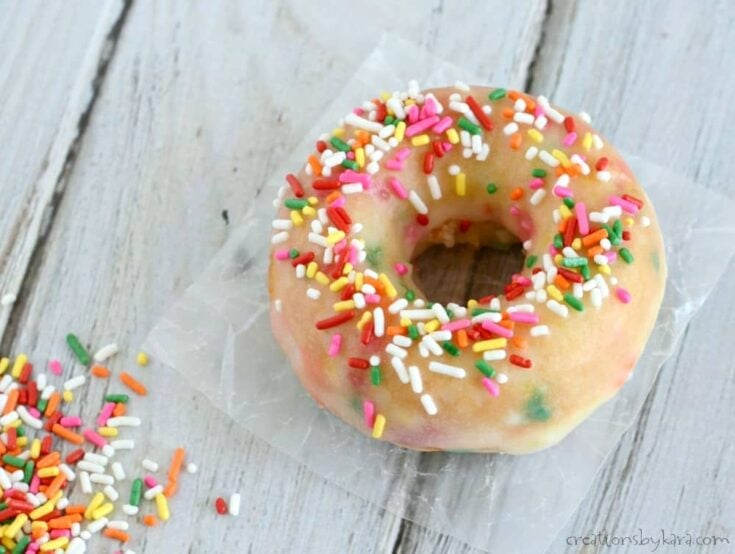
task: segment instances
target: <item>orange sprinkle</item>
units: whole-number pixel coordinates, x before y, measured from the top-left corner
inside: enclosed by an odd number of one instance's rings
[[[47,417],[51,417],[56,411],[61,400],[61,395],[57,390],[51,394],[44,414]]]
[[[342,195],[339,191],[334,191],[328,195],[325,199],[326,203],[330,204],[336,200]]]
[[[4,455],[7,451],[7,448],[5,444],[1,441],[0,442],[0,455]]]
[[[63,529],[71,527],[72,524],[76,522],[81,522],[83,518],[81,514],[75,513],[76,514],[67,515],[52,519],[48,521],[48,525],[50,529]]]
[[[45,494],[48,498],[52,497],[59,491],[66,481],[66,476],[62,473],[57,474],[53,480],[46,489]]]
[[[178,482],[174,481],[170,481],[172,482],[168,482],[166,486],[164,487],[163,494],[168,498],[172,497],[177,491],[178,489]]]
[[[563,290],[567,290],[569,289],[571,285],[568,280],[561,275],[562,274],[557,274],[554,279],[554,284],[559,288]]]
[[[123,403],[117,403],[114,408],[112,414],[113,417],[119,417],[125,415],[127,410],[126,405]]]
[[[143,517],[143,522],[145,526],[151,527],[157,524],[157,519],[155,515],[151,514],[148,514]]]
[[[604,250],[601,245],[597,245],[587,250],[587,256],[591,258],[599,254],[603,254]]]
[[[69,430],[57,423],[52,426],[52,432],[61,438],[70,442],[74,444],[80,445],[84,443],[84,438],[80,435]]]
[[[511,108],[504,108],[502,112],[503,117],[507,119],[512,119],[515,113],[513,109]]]
[[[101,378],[106,378],[110,376],[110,370],[103,366],[95,364],[91,369],[91,374],[96,377]]]
[[[129,374],[126,372],[122,372],[119,376],[121,382],[136,393],[142,396],[147,395],[147,390],[145,386]]]
[[[312,155],[308,157],[308,162],[312,169],[315,176],[321,176],[322,168],[322,167],[317,158],[313,155]]]
[[[122,542],[128,542],[129,538],[129,534],[121,530],[115,529],[105,528],[104,535],[109,538],[121,541]]]
[[[510,320],[504,319],[497,323],[499,325],[508,329],[513,330],[514,326],[514,322]]]
[[[3,410],[3,415],[6,415],[15,409],[19,396],[19,389],[12,389],[8,394],[6,404]]]
[[[526,112],[532,114],[535,112],[536,107],[536,103],[533,99],[529,98],[525,98],[526,104]]]
[[[68,505],[65,511],[67,515],[72,514],[82,514],[86,511],[86,506],[84,505]]]
[[[389,336],[403,335],[404,337],[407,333],[407,332],[405,328],[401,326],[390,326],[386,327],[386,334]]]
[[[169,470],[167,475],[168,479],[168,483],[164,492],[165,496],[170,497],[176,492],[176,485],[185,456],[185,450],[182,448],[177,448],[174,453]]]
[[[601,228],[601,229],[589,234],[582,238],[582,244],[586,247],[599,243],[602,239],[608,236],[607,230],[605,228]]]
[[[525,349],[527,345],[527,341],[521,337],[517,336],[515,336],[510,341],[513,346],[519,349]]]
[[[461,348],[465,348],[467,347],[469,343],[467,333],[465,329],[460,329],[457,333],[457,338],[458,346]]]
[[[58,451],[54,451],[39,459],[36,464],[36,469],[41,469],[53,466],[58,465],[60,458],[60,454]]]
[[[522,141],[522,137],[520,133],[514,133],[511,137],[509,143],[511,149],[517,150],[521,147]]]
[[[519,187],[516,187],[511,191],[510,195],[510,199],[515,201],[520,199],[523,197],[524,193],[523,189]]]

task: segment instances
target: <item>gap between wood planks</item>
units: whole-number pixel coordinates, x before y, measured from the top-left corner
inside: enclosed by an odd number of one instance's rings
[[[59,137],[69,143],[58,145],[61,151],[54,155],[52,147],[49,157],[44,160],[41,175],[35,185],[41,189],[45,189],[51,194],[47,204],[36,207],[44,213],[35,215],[40,218],[38,233],[22,268],[21,283],[18,288],[17,301],[10,306],[5,321],[0,322],[0,351],[9,351],[16,335],[23,310],[37,278],[36,268],[41,265],[37,262],[42,258],[53,223],[74,167],[111,62],[114,57],[121,34],[134,0],[122,0],[122,7],[108,22],[101,21],[100,25],[108,24],[109,29],[100,42],[91,37],[89,51],[98,50],[93,72],[85,74],[84,68],[80,68],[80,78],[89,81],[75,83],[75,89],[80,91],[91,90],[86,102],[83,106],[70,105],[66,112],[78,112],[73,134],[66,136],[61,128],[65,122],[60,121]],[[56,176],[47,172],[58,171]],[[81,97],[72,99],[82,101]]]

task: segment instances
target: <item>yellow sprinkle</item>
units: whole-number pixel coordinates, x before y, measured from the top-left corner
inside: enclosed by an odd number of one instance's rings
[[[446,131],[446,134],[448,139],[451,144],[455,144],[459,143],[459,136],[455,128],[451,128]]]
[[[52,512],[54,508],[54,504],[51,502],[46,502],[29,513],[30,519],[35,520],[40,518]]]
[[[105,500],[105,495],[101,492],[97,492],[92,498],[85,509],[84,516],[87,520],[92,518],[92,513],[97,509],[103,504]]]
[[[466,175],[461,172],[456,175],[455,180],[455,191],[458,196],[466,196]]]
[[[429,136],[426,134],[422,134],[414,137],[413,137],[411,141],[413,146],[422,146],[428,144],[430,141]]]
[[[16,428],[22,425],[22,420],[18,419],[13,422],[10,423],[5,426],[4,425],[3,431],[7,432],[6,431],[11,428]]]
[[[46,522],[42,521],[34,521],[31,523],[31,527],[32,531],[43,532],[47,531],[48,529],[48,525]]]
[[[327,242],[329,245],[333,245],[345,238],[345,234],[344,231],[339,230],[331,233],[327,236]]]
[[[611,270],[609,265],[605,264],[605,265],[598,266],[598,271],[606,275],[610,275],[611,274]]]
[[[395,298],[397,295],[397,291],[393,284],[385,273],[379,273],[379,281],[384,285],[387,296],[391,299]]]
[[[355,154],[355,160],[357,163],[359,167],[364,167],[365,163],[365,155],[364,148],[361,147],[356,149]]]
[[[469,299],[471,300],[468,300],[467,307],[469,311],[471,311],[477,307],[478,307],[478,303],[477,300],[473,299]]]
[[[582,246],[581,239],[579,238],[575,238],[572,242],[572,244],[571,245],[574,250],[579,250]]]
[[[434,319],[426,323],[425,324],[425,330],[428,332],[433,332],[439,329],[439,328],[441,324],[440,324],[439,320],[435,319]]]
[[[384,430],[386,421],[384,416],[382,414],[378,414],[375,419],[373,428],[372,433],[372,437],[377,439],[382,437]]]
[[[332,135],[339,137],[340,137],[344,136],[345,132],[345,129],[341,127],[336,127],[338,128],[334,128],[332,132]]]
[[[147,366],[149,362],[149,357],[146,353],[141,351],[137,354],[136,361],[140,366]]]
[[[159,517],[162,521],[166,521],[170,518],[170,514],[167,500],[164,494],[160,493],[155,496],[156,507]]]
[[[358,330],[362,331],[363,327],[370,321],[372,320],[372,312],[368,311],[364,311],[357,325]]]
[[[633,218],[631,217],[625,217],[623,220],[623,224],[627,227],[632,227],[634,224],[635,223]]]
[[[63,549],[69,542],[69,538],[65,536],[62,536],[55,539],[49,541],[40,546],[40,552],[52,552],[58,549]]]
[[[406,125],[405,121],[401,121],[396,125],[396,129],[394,133],[394,137],[399,141],[403,140],[406,127]]]
[[[318,264],[316,262],[312,261],[307,265],[306,273],[306,277],[312,279],[310,278],[314,278],[318,268]]]
[[[105,427],[100,427],[96,430],[101,436],[106,437],[116,437],[118,434],[118,428],[103,426]]]
[[[354,269],[351,263],[347,262],[346,262],[342,271],[343,275],[347,275]]]
[[[24,513],[19,513],[10,525],[5,528],[4,536],[11,539],[15,537],[18,533],[23,525],[28,521],[28,516]]]
[[[33,440],[31,444],[30,455],[32,459],[36,459],[40,456],[41,440],[37,438]]]
[[[562,259],[563,261],[563,256],[560,254],[556,254],[554,257],[554,261],[556,265],[561,265]]]
[[[354,300],[346,300],[344,301],[340,301],[333,304],[333,309],[338,312],[341,311],[345,311],[353,309],[355,306]]]
[[[474,343],[472,348],[474,352],[483,352],[488,350],[492,350],[504,348],[507,344],[507,338],[494,338],[496,339],[491,339]]]
[[[290,217],[294,225],[297,226],[303,224],[304,220],[300,212],[296,210],[291,210],[290,213]]]
[[[334,292],[337,292],[341,290],[347,285],[349,281],[348,281],[347,277],[340,277],[340,278],[336,280],[329,285],[329,289]]]
[[[415,99],[411,98],[407,98],[404,103],[406,107],[415,104]]]
[[[329,284],[329,279],[323,272],[319,271],[318,271],[315,276],[315,280],[319,283],[325,286]]]
[[[315,209],[311,206],[306,206],[302,209],[301,213],[305,216],[310,217],[314,217],[317,213]]]
[[[0,360],[0,375],[4,374],[7,370],[10,364],[10,360],[6,357],[2,357]]]
[[[547,292],[550,297],[559,302],[563,301],[563,296],[559,290],[556,286],[552,284],[547,286]]]
[[[311,196],[307,198],[307,200],[310,206],[313,206],[318,204],[319,200],[316,196]]]
[[[58,466],[52,466],[50,467],[46,467],[38,470],[37,475],[41,478],[54,477],[58,475],[60,471]]]
[[[385,91],[384,91],[380,93],[380,99],[384,101],[384,102],[390,99],[391,98],[391,94],[389,92]]]
[[[28,437],[24,436],[22,437],[18,437],[16,442],[18,447],[23,447],[27,446],[28,442]]]
[[[362,290],[363,282],[363,273],[361,272],[357,272],[355,278],[355,288],[358,292]]]
[[[12,370],[11,369],[11,374],[13,378],[18,379],[24,367],[28,360],[26,354],[19,354],[16,358],[14,362]]]
[[[564,152],[557,149],[553,149],[551,155],[560,161],[563,167],[568,168],[572,165],[569,159]]]
[[[399,322],[400,326],[405,327],[409,327],[412,323],[410,319],[405,317],[401,318],[400,318]]]
[[[111,502],[107,502],[93,511],[91,515],[93,520],[97,520],[109,514],[114,510],[114,506]]]
[[[584,136],[583,141],[582,143],[585,150],[588,151],[590,150],[592,143],[592,137],[590,132],[586,132]]]
[[[560,204],[559,211],[562,216],[563,220],[569,218],[572,214],[568,207],[564,204]]]
[[[537,143],[542,143],[544,138],[542,133],[541,133],[536,129],[528,129],[527,133],[531,139],[535,141]]]
[[[62,395],[62,397],[65,403],[69,403],[73,402],[74,396],[72,391],[70,390],[65,390]]]

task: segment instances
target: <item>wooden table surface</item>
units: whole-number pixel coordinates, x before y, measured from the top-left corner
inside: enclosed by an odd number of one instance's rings
[[[76,0],[68,2],[13,1],[0,4],[0,169],[3,205],[0,221],[0,294],[15,293],[18,301],[0,310],[1,352],[27,351],[41,361],[59,355],[69,374],[76,372],[62,339],[70,329],[95,347],[114,340],[123,348],[114,368],[130,367],[138,347],[163,311],[193,280],[226,239],[232,227],[221,217],[224,209],[235,223],[255,191],[302,136],[386,30],[483,76],[487,83],[543,93],[570,110],[587,110],[610,141],[733,198],[735,93],[735,9],[729,0],[646,0],[630,2],[540,0],[471,2],[442,0],[368,3],[287,1],[211,1]],[[170,384],[153,368],[137,371],[160,399],[138,407],[146,422],[139,443],[164,459],[175,445],[186,444],[202,471],[184,482],[170,522],[149,531],[130,546],[138,552],[476,552],[461,541],[423,529],[338,489],[258,440],[244,437],[197,395],[164,395]],[[567,544],[566,536],[607,532],[619,534],[672,532],[727,536],[735,543],[733,444],[735,384],[733,327],[735,284],[724,278],[686,330],[684,341],[661,372],[634,426],[626,433],[572,519],[550,547],[550,552],[581,551]],[[239,518],[217,518],[210,507],[213,497],[238,489],[244,496]],[[94,414],[106,387],[96,383],[80,392],[82,413]],[[111,552],[110,543],[99,543],[94,552]],[[643,551],[633,546],[603,551]]]

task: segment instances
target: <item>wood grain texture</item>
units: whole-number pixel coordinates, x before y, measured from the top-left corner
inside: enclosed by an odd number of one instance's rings
[[[135,350],[163,309],[188,285],[229,235],[222,211],[235,223],[260,184],[273,173],[384,31],[396,33],[496,83],[543,92],[567,108],[588,110],[604,133],[620,147],[671,166],[702,183],[732,195],[733,139],[727,124],[734,114],[729,98],[735,83],[722,58],[735,47],[732,6],[723,0],[627,3],[554,1],[499,2],[406,2],[371,5],[354,25],[354,6],[341,2],[133,2],[127,12],[123,3],[74,2],[63,8],[32,3],[2,4],[0,22],[0,85],[4,100],[0,118],[0,166],[7,217],[0,218],[0,292],[21,290],[18,304],[0,312],[4,349],[34,353],[40,362],[53,355],[61,357],[68,375],[78,373],[61,340],[72,329],[96,348],[115,339],[126,353],[110,364],[115,370],[132,368]],[[157,395],[167,390],[167,407],[152,401],[135,404],[146,424],[140,435],[141,454],[124,458],[131,464],[146,454],[162,461],[182,442],[190,447],[202,473],[183,482],[172,521],[147,533],[137,552],[217,552],[237,541],[241,552],[477,552],[457,540],[406,522],[334,487],[226,421],[167,372],[155,367],[135,371]],[[732,451],[735,346],[711,329],[731,329],[735,286],[723,282],[688,329],[686,341],[662,372],[635,427],[626,434],[575,516],[549,550],[576,552],[564,539],[605,529],[623,534],[642,529],[731,535],[735,541]],[[244,495],[242,517],[218,520],[211,509],[212,499],[237,487]],[[81,393],[80,410],[92,416],[109,385],[95,382]]]

